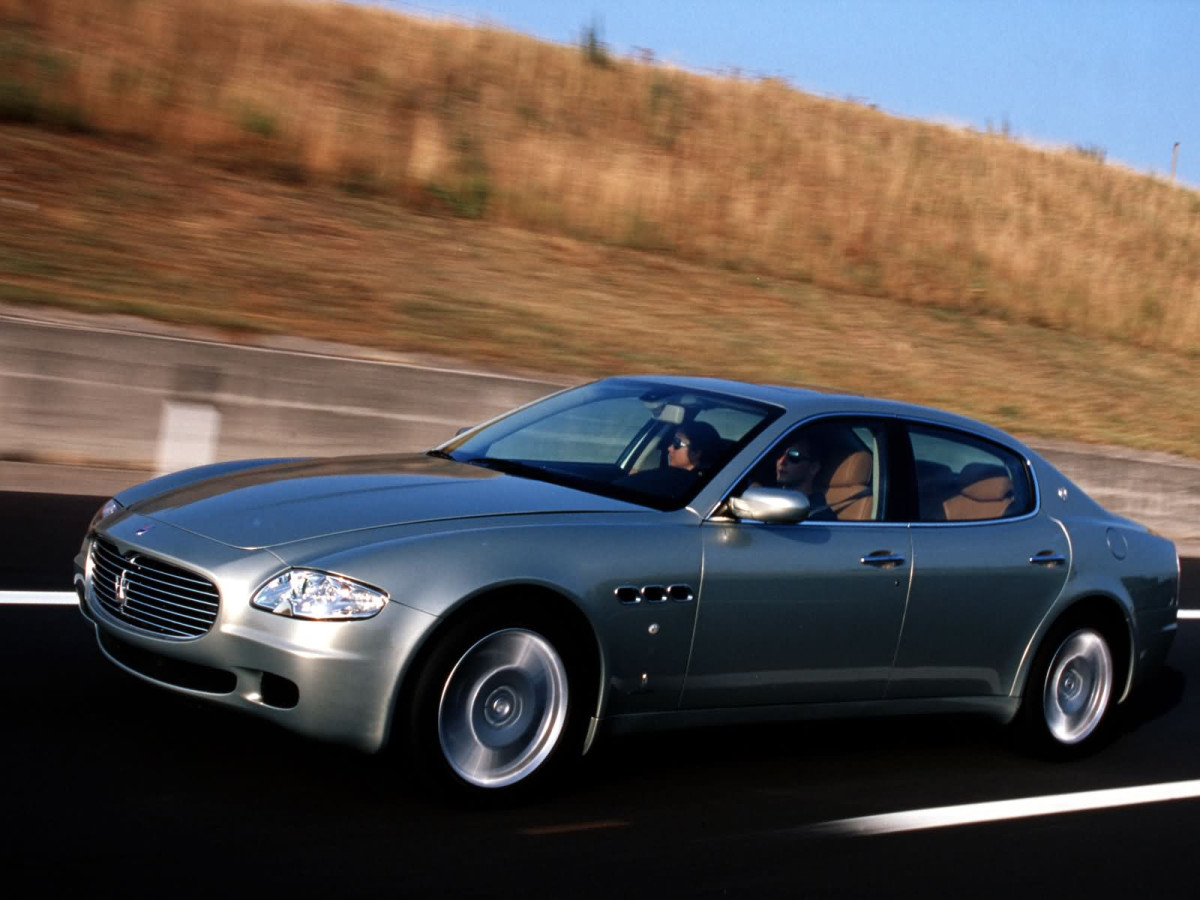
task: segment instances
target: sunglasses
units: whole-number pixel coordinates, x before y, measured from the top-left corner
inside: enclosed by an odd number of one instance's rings
[[[670,448],[677,449],[688,447],[690,446],[690,442],[686,440],[676,437],[668,445]]]
[[[800,451],[795,449],[789,449],[784,453],[784,458],[790,462],[799,462],[804,461],[809,462],[814,461],[814,457],[807,455]]]

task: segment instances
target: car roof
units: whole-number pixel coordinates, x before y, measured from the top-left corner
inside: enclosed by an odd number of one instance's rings
[[[622,380],[721,393],[744,399],[768,403],[784,408],[793,417],[805,418],[813,415],[847,414],[903,417],[967,431],[1018,449],[1027,456],[1036,456],[1029,448],[1010,434],[980,421],[937,408],[863,395],[830,392],[816,388],[761,384],[706,377],[662,375],[617,376]]]

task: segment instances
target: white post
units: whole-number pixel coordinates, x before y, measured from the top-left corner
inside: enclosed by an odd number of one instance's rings
[[[220,423],[220,415],[213,405],[191,402],[164,401],[160,427],[156,459],[156,474],[160,475],[210,463],[215,461]]]

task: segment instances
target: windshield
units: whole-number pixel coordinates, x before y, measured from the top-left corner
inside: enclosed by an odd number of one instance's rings
[[[461,436],[433,452],[466,463],[496,469],[513,475],[552,482],[661,509],[682,508],[747,443],[782,412],[776,407],[712,392],[614,378],[567,391],[517,411],[492,424]]]

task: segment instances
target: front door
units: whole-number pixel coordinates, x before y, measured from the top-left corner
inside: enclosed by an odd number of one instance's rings
[[[901,628],[909,584],[911,554],[908,528],[902,524],[847,524],[810,521],[786,526],[736,522],[704,525],[704,568],[692,655],[682,697],[685,709],[877,699],[884,696]]]

